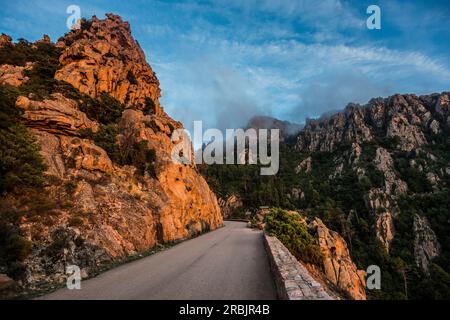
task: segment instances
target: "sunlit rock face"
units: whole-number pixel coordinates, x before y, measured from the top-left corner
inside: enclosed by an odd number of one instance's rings
[[[413,169],[423,172],[434,191],[439,190],[440,181],[445,175],[444,169],[437,170],[433,168],[435,162],[443,161],[426,150],[425,145],[436,143],[434,137],[450,129],[450,95],[447,91],[442,93],[420,96],[409,94],[397,94],[387,98],[378,98],[370,100],[366,105],[349,104],[344,111],[314,120],[309,120],[297,138],[296,149],[300,152],[312,153],[317,152],[335,152],[336,170],[329,178],[335,178],[340,176],[343,166],[348,165],[355,173],[360,181],[368,178],[372,174],[360,162],[362,157],[373,165],[372,171],[377,170],[381,184],[376,187],[372,186],[365,192],[364,199],[366,208],[373,216],[372,233],[385,250],[389,252],[392,242],[396,235],[395,220],[400,212],[397,201],[400,196],[411,193],[409,186],[400,176],[395,163],[399,153],[409,154],[411,158],[408,165]],[[297,166],[297,173],[306,171],[309,158],[308,157]],[[423,254],[418,254],[421,266],[426,270]],[[351,146],[349,151],[340,153],[338,148],[344,146]],[[383,146],[380,141],[390,141],[388,147]],[[427,159],[422,163],[415,159],[421,157]],[[373,148],[369,156],[368,150],[370,144]],[[438,253],[432,249],[426,251]]]
[[[159,102],[160,93],[159,82],[151,67],[147,62],[143,51],[136,40],[132,37],[130,25],[122,20],[119,16],[107,13],[107,19],[101,20],[95,17],[82,28],[68,33],[57,45],[67,47],[59,59],[63,67],[56,73],[55,79],[67,81],[83,93],[96,97],[102,92],[108,92],[115,98],[128,106],[139,108],[145,108],[147,98],[154,102],[157,115],[161,110]]]
[[[175,129],[182,128],[182,124],[170,118],[163,110],[158,101],[160,93],[159,82],[145,58],[143,51],[131,35],[130,26],[118,16],[109,14],[105,20],[94,18],[87,28],[71,32],[59,40],[57,46],[63,49],[60,60],[62,66],[54,76],[69,83],[83,93],[95,98],[104,91],[127,106],[116,124],[118,134],[116,138],[118,145],[143,143],[147,147],[155,151],[152,174],[148,172],[138,174],[135,166],[115,163],[110,155],[91,138],[80,133],[87,130],[95,134],[103,126],[80,109],[80,101],[70,99],[58,92],[38,101],[33,95],[19,96],[15,105],[23,111],[21,117],[22,121],[34,135],[41,148],[41,153],[47,165],[45,191],[58,203],[57,207],[49,208],[45,219],[26,219],[21,222],[21,233],[33,243],[32,252],[26,260],[26,278],[23,283],[23,287],[38,288],[44,284],[61,282],[66,279],[65,266],[69,264],[79,265],[83,277],[90,276],[106,263],[149,250],[159,244],[185,239],[216,228],[222,225],[222,214],[215,195],[194,165],[180,164],[172,162],[172,152],[174,145],[170,136]],[[20,199],[9,199],[11,206],[19,208]],[[14,70],[20,76],[23,69]],[[1,65],[2,70],[11,70]],[[28,198],[25,193],[21,198]]]
[[[323,272],[328,280],[343,291],[353,299],[358,300],[366,300],[365,283],[365,271],[357,269],[351,258],[346,241],[336,232],[329,229],[325,225],[319,218],[315,218],[309,225],[310,230],[316,239],[322,254]]]
[[[397,137],[403,150],[408,151],[427,143],[425,132],[439,133],[442,129],[449,126],[449,92],[425,96],[407,95],[398,94],[385,99],[379,98],[373,99],[365,106],[351,104],[342,112],[316,120],[309,120],[298,137],[297,148],[302,151],[334,151],[341,142],[358,142],[370,141],[377,137]]]

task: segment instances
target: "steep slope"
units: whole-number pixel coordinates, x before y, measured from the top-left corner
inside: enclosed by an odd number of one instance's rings
[[[358,261],[366,265],[372,263],[379,265],[390,280],[382,292],[370,292],[378,297],[415,297],[440,298],[450,296],[450,287],[446,279],[449,273],[448,222],[450,169],[449,137],[450,113],[449,92],[427,96],[397,95],[384,99],[373,99],[366,106],[350,105],[344,111],[323,119],[309,121],[297,139],[296,148],[310,163],[310,171],[299,170],[299,174],[306,180],[299,187],[306,196],[301,206],[311,206],[315,194],[322,203],[321,207],[333,221],[333,226],[352,241],[354,254]],[[324,185],[323,179],[330,181]]]
[[[439,145],[448,134],[450,122],[450,105],[448,93],[419,97],[412,95],[396,95],[386,99],[373,99],[365,106],[349,105],[344,112],[338,113],[326,119],[309,121],[297,140],[296,148],[302,152],[324,152],[333,153],[339,148],[348,150],[337,154],[334,160],[336,166],[334,176],[340,175],[347,168],[352,170],[357,174],[359,181],[367,182],[366,206],[376,216],[375,227],[376,235],[387,251],[395,233],[392,220],[399,209],[395,198],[431,187],[436,191],[441,187],[446,187],[445,183],[438,182],[447,176],[447,163],[444,155],[441,159],[429,150]],[[410,187],[406,181],[413,178],[421,179],[421,189],[413,180]],[[416,170],[418,177],[411,177],[411,173]],[[406,160],[410,161],[404,168]]]
[[[29,246],[23,256],[0,254],[1,272],[15,278],[25,288],[39,289],[50,283],[59,282],[64,279],[66,265],[79,265],[85,278],[113,261],[148,250],[159,244],[181,240],[222,226],[222,218],[216,198],[194,165],[180,165],[172,162],[171,153],[174,144],[171,140],[171,132],[183,125],[173,120],[165,113],[158,100],[160,92],[158,79],[146,61],[142,50],[132,36],[129,24],[116,15],[108,14],[106,19],[83,20],[81,29],[69,32],[54,45],[46,39],[35,44],[6,42],[2,45],[0,57],[24,53],[24,59],[1,59],[2,70],[6,69],[8,82],[2,81],[4,75],[0,73],[0,82],[18,87],[4,86],[1,97],[6,103],[16,96],[17,126],[24,124],[35,137],[46,166],[42,183],[30,184],[20,182],[7,184],[1,199],[9,207],[1,210],[1,222],[9,232],[4,238],[9,239],[13,236]],[[31,72],[24,71],[31,65],[22,66],[24,61],[33,63]],[[55,56],[59,60],[50,60],[48,56]],[[10,213],[18,216],[11,220]],[[13,81],[14,73],[18,81]]]
[[[370,265],[379,265],[382,273],[382,290],[367,290],[368,298],[402,299],[407,298],[450,298],[449,240],[450,184],[450,93],[445,93],[422,96],[409,94],[373,99],[366,106],[351,104],[343,111],[314,120],[309,120],[298,136],[285,139],[280,146],[280,170],[276,177],[260,177],[256,168],[229,166],[225,168],[211,167],[202,170],[211,185],[225,201],[231,196],[241,199],[243,204],[239,210],[234,209],[237,214],[248,211],[253,212],[258,219],[258,206],[273,206],[298,211],[310,218],[319,217],[328,228],[339,233],[347,243],[350,254],[358,269],[364,270]],[[234,183],[240,177],[240,183]]]

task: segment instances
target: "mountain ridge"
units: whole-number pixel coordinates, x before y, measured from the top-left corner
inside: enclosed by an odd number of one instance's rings
[[[318,218],[348,246],[351,261],[355,263],[358,269],[366,270],[369,265],[378,265],[382,273],[382,290],[365,290],[369,299],[437,298],[450,296],[450,287],[444,284],[450,271],[446,266],[449,258],[448,236],[450,169],[450,96],[448,92],[419,96],[408,94],[372,99],[365,105],[349,104],[347,108],[335,114],[308,121],[299,134],[280,143],[280,171],[276,177],[259,177],[256,170],[229,166],[225,168],[213,167],[204,169],[203,173],[212,187],[220,197],[219,201],[223,212],[229,216],[246,217],[256,226],[264,227],[267,206],[282,208],[309,221]],[[338,270],[326,267],[326,261],[316,266],[331,281]],[[349,286],[357,287],[356,283],[349,282]],[[235,182],[238,176],[242,183]],[[323,247],[324,252],[332,249]],[[290,235],[279,234],[284,238]]]

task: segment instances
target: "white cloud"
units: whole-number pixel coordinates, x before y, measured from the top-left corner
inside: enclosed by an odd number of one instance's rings
[[[319,105],[316,109],[322,112],[344,106],[350,101],[365,102],[374,95],[385,95],[400,90],[418,91],[416,87],[395,86],[396,82],[406,82],[415,77],[420,78],[424,77],[439,79],[439,84],[450,80],[450,71],[444,64],[421,53],[396,50],[380,47],[313,44],[306,44],[296,40],[271,41],[266,43],[253,44],[220,38],[208,38],[201,34],[186,34],[181,36],[180,48],[185,54],[186,60],[177,55],[177,61],[170,61],[170,69],[163,70],[157,67],[162,87],[170,88],[169,96],[164,97],[163,101],[169,103],[168,111],[176,118],[186,122],[206,118],[209,126],[224,127],[232,125],[239,126],[258,112],[263,114],[290,117],[290,120],[301,122],[304,116],[311,116],[310,112],[297,112],[299,108],[308,109],[315,98],[306,95],[323,95],[326,90],[336,91],[336,96],[326,95],[335,102],[330,104],[323,99],[316,100]],[[305,105],[298,104],[302,99]],[[192,63],[193,56],[197,62]]]

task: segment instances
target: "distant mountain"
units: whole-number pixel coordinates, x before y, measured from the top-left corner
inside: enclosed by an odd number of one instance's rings
[[[381,267],[381,290],[366,290],[368,298],[387,299],[424,298],[438,299],[450,297],[450,208],[450,92],[419,96],[409,94],[373,99],[366,105],[350,104],[342,111],[327,115],[315,120],[309,120],[295,138],[282,142],[280,149],[280,170],[277,176],[263,177],[258,175],[258,171],[249,167],[228,166],[208,168],[204,175],[222,199],[220,203],[228,214],[240,216],[250,211],[257,220],[261,206],[279,207],[290,210],[296,210],[309,219],[318,217],[331,229],[338,232],[346,242],[351,256],[358,268],[365,270],[370,264]],[[319,268],[333,280],[332,273],[323,264]],[[256,127],[265,120],[256,121]],[[269,124],[277,122],[268,120]]]
[[[283,140],[291,136],[295,136],[299,133],[302,128],[302,126],[298,124],[287,121],[278,120],[278,119],[266,116],[255,116],[249,120],[248,125],[247,123],[247,128],[253,128],[257,130],[262,129],[280,129],[280,138]]]

